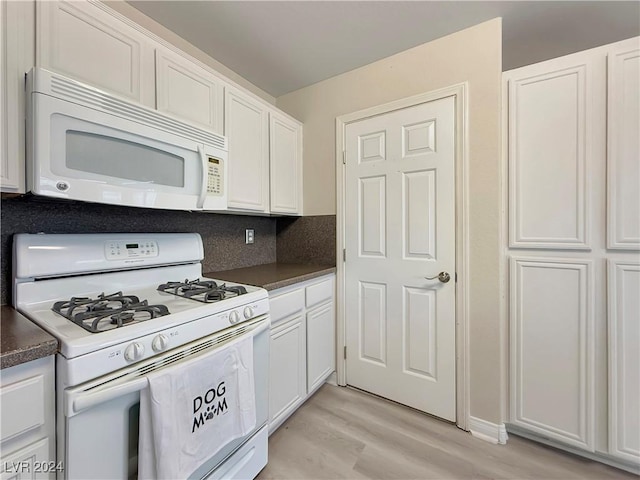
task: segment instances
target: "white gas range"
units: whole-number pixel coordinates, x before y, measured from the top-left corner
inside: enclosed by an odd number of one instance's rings
[[[252,337],[256,417],[256,426],[248,435],[233,439],[188,478],[253,478],[267,462],[268,352],[269,301],[265,289],[202,278],[203,244],[198,234],[125,234],[25,235],[14,237],[14,307],[58,339],[61,347],[56,362],[57,411],[57,459],[65,464],[64,478],[135,478],[137,474],[139,393],[147,384],[146,375],[224,347],[228,343],[244,337]]]

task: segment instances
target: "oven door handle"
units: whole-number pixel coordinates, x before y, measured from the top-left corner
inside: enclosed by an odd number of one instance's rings
[[[116,381],[121,383],[118,383],[108,386],[108,382],[103,382],[98,391],[91,391],[78,386],[78,390],[65,391],[65,413],[68,418],[78,414],[83,411],[103,403],[128,394],[142,390],[148,387],[149,383],[147,376],[137,376],[125,381],[125,377],[120,376]],[[249,330],[246,335],[254,337],[270,328],[269,315],[263,315],[255,319],[253,324],[248,326]],[[202,353],[209,350],[215,350],[220,348],[224,348],[224,344],[217,344],[198,353]],[[191,348],[189,343],[177,349],[187,349]],[[148,361],[157,361],[163,358],[161,356],[156,358],[152,358]],[[200,339],[192,343],[196,344],[204,339]],[[172,350],[165,355],[173,355]],[[238,328],[243,328],[241,323]]]
[[[73,416],[85,410],[100,404],[127,394],[142,390],[148,386],[148,379],[145,377],[139,377],[131,381],[101,390],[97,392],[89,393],[82,393],[76,396],[67,399],[66,412],[67,417]]]

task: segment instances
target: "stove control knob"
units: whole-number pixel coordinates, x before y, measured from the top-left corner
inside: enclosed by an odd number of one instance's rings
[[[129,345],[125,350],[124,356],[126,360],[130,361],[134,361],[138,360],[143,356],[144,352],[144,346],[137,342],[136,342]]]
[[[153,339],[152,344],[152,349],[156,352],[160,352],[166,349],[168,345],[169,341],[168,337],[164,334],[159,334]]]
[[[249,319],[253,317],[254,313],[253,308],[249,306],[248,306],[246,307],[245,307],[243,312],[245,319]]]
[[[238,312],[234,310],[235,311],[230,312],[229,319],[229,320],[231,324],[235,324],[239,322],[240,320],[240,316]]]

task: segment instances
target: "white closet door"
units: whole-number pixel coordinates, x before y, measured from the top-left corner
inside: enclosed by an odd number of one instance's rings
[[[608,82],[608,155],[607,163],[608,193],[607,229],[608,249],[640,249],[640,64],[640,37],[613,45],[607,54]]]
[[[510,270],[511,340],[511,422],[542,435],[581,448],[594,451],[594,324],[593,320],[594,294],[593,261],[567,258],[512,257]]]
[[[594,77],[598,61],[591,55],[581,54],[521,68],[507,73],[508,92],[509,218],[509,244],[510,248],[576,249],[587,250],[591,249],[590,214],[590,195],[589,188],[592,175],[591,169],[599,146],[593,137],[595,124],[601,125],[604,133],[604,119],[594,115],[594,95],[603,95],[598,90],[600,83]]]
[[[602,259],[605,246],[606,104],[606,57],[602,51],[586,51],[514,70],[504,74],[507,115],[508,184],[510,348],[510,423],[546,438],[588,451],[594,451],[606,444],[606,428],[596,429],[606,423],[606,373],[605,356],[597,353],[596,348],[606,345],[605,271]]]
[[[640,461],[640,348],[640,319],[638,315],[640,311],[640,262],[637,258],[626,260],[612,260],[608,261],[609,271],[609,296],[608,300],[609,312],[609,452],[613,455],[636,464]]]

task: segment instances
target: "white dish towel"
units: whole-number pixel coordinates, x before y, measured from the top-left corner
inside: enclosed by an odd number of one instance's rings
[[[228,443],[248,433],[255,427],[256,421],[253,363],[253,338],[246,338],[232,342],[218,350],[179,363],[148,375],[149,387],[141,391],[140,406],[138,476],[140,480],[162,479],[173,480],[186,478]]]

